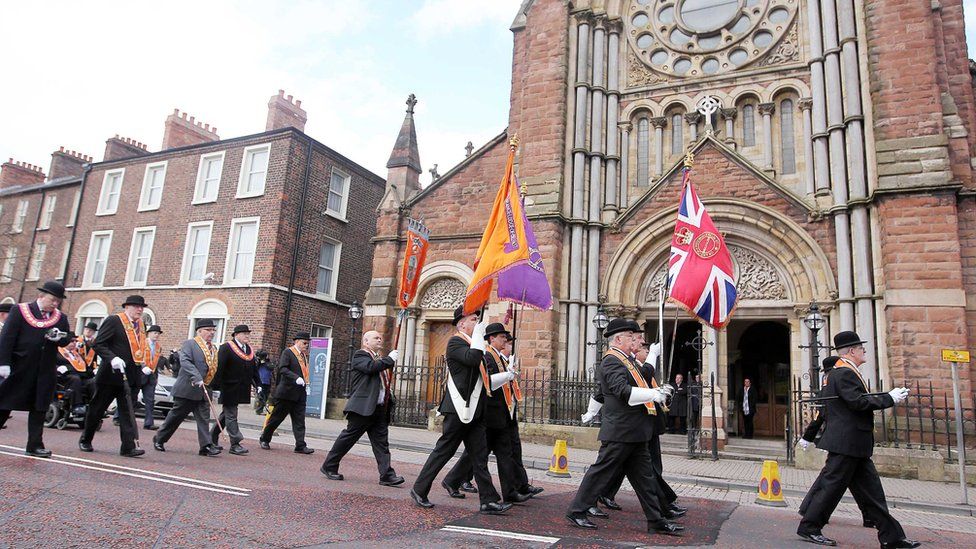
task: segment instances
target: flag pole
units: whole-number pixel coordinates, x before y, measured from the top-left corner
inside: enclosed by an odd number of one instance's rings
[[[664,383],[670,383],[670,371],[674,356],[676,339],[677,323],[680,307],[675,307],[675,313],[674,322],[671,340],[671,344],[668,363],[665,365],[666,369]],[[683,171],[683,182],[687,181],[687,177],[692,168],[694,161],[694,156],[690,147],[685,156]],[[662,333],[663,331],[663,317],[664,303],[662,298],[660,307],[661,315]],[[668,294],[670,291],[669,283],[670,283],[669,271],[666,271],[666,277],[665,282],[668,287]],[[684,194],[684,185],[681,191]]]

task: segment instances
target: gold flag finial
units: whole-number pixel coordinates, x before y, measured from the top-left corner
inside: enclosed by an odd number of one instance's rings
[[[510,146],[517,149],[520,143],[520,139],[517,133],[515,133],[510,140]]]
[[[684,164],[685,169],[692,169],[694,162],[694,154],[689,150],[685,155]]]

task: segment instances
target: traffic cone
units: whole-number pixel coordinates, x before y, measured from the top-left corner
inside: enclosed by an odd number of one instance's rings
[[[554,446],[553,453],[551,458],[550,467],[546,474],[553,477],[567,478],[572,477],[568,471],[568,463],[567,444],[565,440],[556,440]]]
[[[768,506],[783,507],[787,506],[782,493],[782,488],[777,461],[773,460],[764,460],[763,467],[758,489],[758,493],[755,503]]]

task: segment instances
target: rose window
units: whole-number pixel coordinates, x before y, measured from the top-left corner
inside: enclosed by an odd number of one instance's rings
[[[725,73],[748,66],[773,51],[790,29],[796,17],[799,0],[631,0],[626,22],[628,39],[638,58],[655,71],[678,77],[697,77]]]

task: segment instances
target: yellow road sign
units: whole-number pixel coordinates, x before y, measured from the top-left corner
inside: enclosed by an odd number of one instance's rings
[[[960,350],[942,349],[942,361],[949,362],[966,363],[970,363],[970,351]]]

